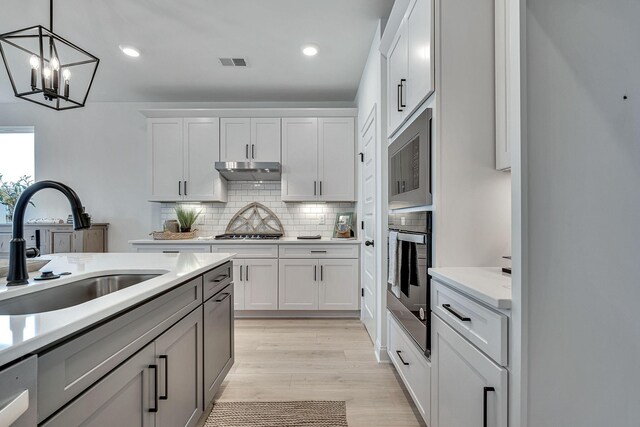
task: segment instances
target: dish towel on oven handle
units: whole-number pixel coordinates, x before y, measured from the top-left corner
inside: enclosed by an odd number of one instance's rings
[[[388,282],[391,286],[391,290],[397,298],[401,298],[400,279],[399,275],[402,255],[398,239],[398,231],[389,231],[388,264]]]

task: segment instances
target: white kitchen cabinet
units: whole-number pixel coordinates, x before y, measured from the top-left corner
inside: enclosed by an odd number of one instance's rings
[[[507,427],[507,418],[508,374],[506,368],[499,366],[477,349],[436,315],[432,313],[432,390],[431,427]]]
[[[355,201],[355,127],[353,118],[287,118],[282,120],[282,200],[290,202],[303,201]]]
[[[281,130],[281,118],[222,118],[220,122],[220,153],[221,161],[236,162],[280,162]]]
[[[355,127],[353,118],[318,118],[318,179],[319,185],[318,201],[355,201],[355,145],[354,141]]]
[[[280,259],[279,264],[280,277],[279,286],[279,310],[359,310],[359,284],[358,259]]]
[[[318,118],[282,118],[282,173],[281,184],[283,201],[303,201],[316,200],[318,192],[318,167],[317,163],[318,137]]]
[[[155,244],[137,244],[133,245],[137,253],[166,253],[170,254],[187,253],[211,253],[211,245],[175,244],[168,243],[163,245]]]
[[[403,20],[396,34],[390,49],[387,54],[388,128],[390,137],[434,91],[435,86],[433,60],[434,53],[433,40],[434,21],[433,16],[433,0],[411,0]]]
[[[328,259],[319,261],[320,275],[318,306],[319,310],[358,310],[360,297],[359,286],[359,264],[357,259]]]
[[[226,183],[212,165],[219,159],[219,118],[179,118],[173,119],[155,118],[148,119],[147,126],[148,150],[149,150],[151,191],[150,201],[177,201],[219,201],[226,202],[227,198]]]
[[[278,263],[277,259],[237,259],[234,263],[234,285],[235,301],[234,308],[237,310],[278,310]]]

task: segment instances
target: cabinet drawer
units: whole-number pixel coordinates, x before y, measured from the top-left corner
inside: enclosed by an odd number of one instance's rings
[[[200,305],[202,300],[202,278],[198,277],[147,303],[99,326],[39,356],[38,361],[38,421],[41,422],[59,408],[93,384],[157,336]]]
[[[432,288],[432,311],[481,350],[502,366],[508,366],[508,318],[501,314],[486,307],[455,290],[434,280]]]
[[[37,356],[32,356],[1,371],[0,372],[0,426],[25,427],[35,426],[37,423],[36,401],[37,361]]]
[[[359,245],[279,245],[279,258],[314,258],[318,259],[329,258],[358,258]]]
[[[278,258],[278,245],[252,244],[240,244],[236,245],[226,244],[224,245],[216,245],[212,246],[212,253],[237,253],[236,258],[242,259],[247,258]]]
[[[171,244],[167,245],[133,245],[137,253],[208,253],[212,251],[209,245],[174,245]]]
[[[413,341],[409,338],[390,312],[387,312],[388,326],[388,353],[395,367],[412,397],[419,411],[426,423],[430,424],[431,402],[431,365]]]
[[[203,279],[203,301],[207,300],[233,281],[233,266],[231,261],[204,274]]]

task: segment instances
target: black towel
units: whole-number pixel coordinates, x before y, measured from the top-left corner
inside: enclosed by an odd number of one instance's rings
[[[420,287],[419,278],[417,247],[416,243],[402,241],[399,249],[402,251],[401,265],[400,267],[401,271],[400,286],[402,293],[408,297],[410,292],[410,286]]]

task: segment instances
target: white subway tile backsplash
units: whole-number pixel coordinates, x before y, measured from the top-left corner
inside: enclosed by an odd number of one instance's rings
[[[270,209],[278,216],[285,230],[285,236],[294,237],[300,234],[319,234],[325,237],[331,237],[336,214],[340,212],[355,212],[356,208],[355,203],[284,203],[281,199],[281,182],[257,183],[236,181],[228,183],[228,203],[224,204],[220,203],[184,204],[203,211],[196,224],[198,236],[210,236],[224,233],[228,223],[237,212],[248,204],[257,201]],[[160,209],[162,222],[169,219],[175,219],[174,203],[164,203]],[[325,225],[318,224],[320,213],[325,215]]]

